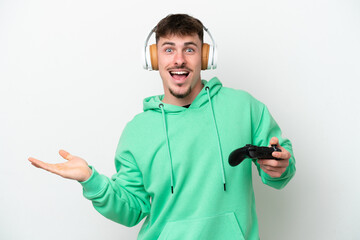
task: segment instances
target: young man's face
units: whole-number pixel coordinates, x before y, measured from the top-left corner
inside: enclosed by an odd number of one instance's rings
[[[186,36],[177,36],[173,35],[159,38],[157,45],[159,70],[163,82],[166,101],[170,102],[184,102],[188,100],[193,100],[202,88],[200,76],[201,66],[201,54],[202,44],[197,34]],[[170,99],[174,101],[167,101]]]

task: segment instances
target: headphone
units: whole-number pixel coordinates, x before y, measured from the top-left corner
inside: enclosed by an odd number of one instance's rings
[[[217,50],[215,42],[213,38],[208,29],[204,26],[203,27],[204,31],[208,34],[212,42],[212,44],[203,43],[202,47],[201,70],[214,69],[217,67]],[[159,70],[158,63],[157,48],[156,44],[148,45],[149,40],[152,35],[156,31],[156,27],[154,27],[146,38],[144,51],[143,64],[144,69],[151,71],[154,70]]]

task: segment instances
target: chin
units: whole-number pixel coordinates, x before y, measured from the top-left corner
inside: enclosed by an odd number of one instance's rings
[[[174,97],[179,98],[184,98],[188,96],[189,95],[190,95],[192,89],[191,88],[190,86],[187,90],[181,91],[175,91],[170,88],[169,87],[169,91]]]

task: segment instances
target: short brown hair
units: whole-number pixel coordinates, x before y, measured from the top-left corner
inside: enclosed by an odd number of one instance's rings
[[[158,42],[159,38],[171,35],[184,36],[192,35],[196,33],[203,44],[203,29],[204,27],[200,20],[186,14],[170,14],[161,20],[157,25],[155,29],[156,39],[156,43]]]

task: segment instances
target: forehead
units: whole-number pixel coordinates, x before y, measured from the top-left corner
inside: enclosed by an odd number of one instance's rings
[[[162,37],[160,37],[157,44],[160,46],[161,46],[168,43],[172,43],[176,45],[184,45],[187,43],[194,43],[198,45],[201,45],[201,41],[198,35],[196,34],[192,34],[194,35],[184,35],[186,36],[178,35],[169,35]]]

